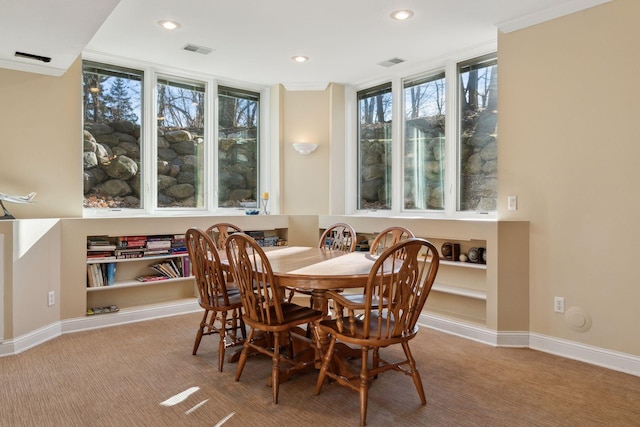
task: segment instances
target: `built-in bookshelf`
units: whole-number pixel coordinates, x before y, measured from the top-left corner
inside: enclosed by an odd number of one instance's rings
[[[435,282],[424,309],[427,314],[497,330],[527,330],[528,284],[528,223],[524,221],[498,221],[425,220],[417,218],[383,218],[359,216],[320,216],[319,221],[320,232],[335,222],[348,222],[358,233],[358,250],[369,250],[368,241],[372,241],[378,232],[389,226],[403,226],[413,231],[417,237],[426,238],[438,249],[441,263]]]
[[[184,288],[187,296],[193,295],[193,285],[191,277],[191,268],[183,234],[166,235],[87,236],[87,314],[117,311],[100,311],[95,308],[117,306],[115,301],[119,299],[116,291],[120,289],[152,285],[162,286],[172,282],[184,282],[177,288]],[[95,293],[103,293],[103,295],[91,295]]]

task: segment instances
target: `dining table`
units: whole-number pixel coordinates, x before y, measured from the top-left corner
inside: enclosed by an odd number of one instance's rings
[[[308,290],[312,292],[312,308],[323,312],[326,319],[330,317],[326,291],[356,288],[364,288],[368,280],[369,274],[377,257],[367,252],[346,252],[316,247],[290,246],[263,247],[266,256],[271,266],[276,285],[281,288],[290,287]],[[301,352],[297,356],[300,360],[300,367],[308,368],[311,357],[315,362],[315,367],[319,368],[321,352],[328,347],[329,336],[318,334],[313,339],[317,339],[316,348]],[[349,370],[347,360],[353,356],[348,347],[344,346],[337,346],[335,360],[341,370]],[[298,371],[305,370],[294,367],[280,374],[283,381]],[[227,264],[226,257],[221,257],[223,265]]]

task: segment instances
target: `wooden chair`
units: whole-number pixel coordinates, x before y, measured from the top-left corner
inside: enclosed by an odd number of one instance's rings
[[[410,230],[404,227],[398,226],[393,226],[382,230],[374,239],[369,250],[370,254],[379,256],[387,249],[401,241],[411,238],[416,238],[415,234]]]
[[[374,239],[370,246],[369,253],[373,256],[379,256],[390,247],[400,242],[410,238],[415,238],[415,234],[410,230],[404,227],[398,226],[393,226],[382,230]],[[349,316],[353,317],[355,311],[364,309],[364,288],[362,293],[342,294],[343,303],[342,308],[349,310]],[[342,313],[338,311],[337,315],[342,315]],[[333,308],[334,312],[336,311],[336,307]]]
[[[379,374],[389,370],[396,370],[411,375],[422,404],[426,404],[426,399],[420,376],[408,342],[415,337],[418,331],[417,322],[435,279],[439,265],[439,256],[436,248],[428,240],[412,238],[398,243],[383,253],[374,264],[365,289],[365,306],[363,317],[347,318],[338,317],[332,320],[323,320],[317,326],[319,332],[331,334],[328,348],[324,354],[321,369],[317,380],[315,392],[319,394],[327,376],[346,388],[359,392],[360,397],[360,426],[366,425],[366,420],[369,385]],[[332,363],[337,341],[345,344],[355,350],[360,349],[361,365],[359,373],[338,372],[333,370],[340,363]],[[404,352],[404,359],[397,361],[389,361],[381,358],[380,349],[400,343]],[[328,292],[337,305],[347,304],[339,293]],[[384,300],[385,304],[375,303]],[[371,362],[368,356],[372,353]]]
[[[234,233],[228,237],[225,245],[229,264],[229,268],[240,291],[244,310],[244,320],[250,329],[238,363],[235,380],[239,381],[250,351],[265,354],[272,358],[272,371],[271,382],[273,403],[278,404],[279,381],[281,364],[294,364],[294,339],[303,341],[307,350],[313,350],[311,340],[304,336],[304,329],[295,327],[321,319],[323,313],[313,309],[282,301],[282,291],[275,283],[270,263],[262,249],[251,237],[243,233]],[[271,337],[271,342],[265,346],[254,342],[256,331],[262,331]],[[288,354],[281,354],[280,347],[288,343]],[[309,363],[312,367],[314,363],[313,357]]]
[[[242,303],[238,289],[227,289],[224,272],[221,267],[218,251],[213,241],[205,232],[197,228],[189,228],[184,236],[199,295],[198,301],[204,312],[196,337],[193,349],[193,356],[197,353],[203,335],[219,334],[218,369],[222,373],[226,347],[241,344],[243,340],[238,337],[237,333],[239,329],[243,337],[246,337],[246,331],[241,311]]]
[[[224,251],[226,238],[231,234],[237,232],[243,232],[243,230],[233,224],[229,223],[218,223],[210,226],[206,231],[207,235],[212,239],[216,246],[219,251]]]
[[[318,245],[319,248],[324,248],[327,250],[333,250],[347,252],[354,252],[356,247],[357,239],[356,233],[353,227],[345,223],[336,223],[327,228],[322,234],[319,240]],[[288,287],[288,302],[291,302],[296,292],[310,297],[310,306],[313,306],[313,302],[311,299],[311,291],[305,289]]]

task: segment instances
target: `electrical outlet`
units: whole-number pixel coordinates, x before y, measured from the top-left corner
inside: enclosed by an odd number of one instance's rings
[[[564,297],[556,297],[558,296],[554,297],[554,311],[557,313],[564,313],[565,309],[565,302]]]
[[[508,210],[513,211],[517,210],[517,196],[513,195],[509,195],[511,196],[508,196],[507,207]]]
[[[53,306],[55,303],[55,291],[49,291],[48,296],[48,306]]]

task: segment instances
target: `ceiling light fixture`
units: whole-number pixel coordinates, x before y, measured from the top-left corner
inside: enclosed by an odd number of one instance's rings
[[[391,13],[391,18],[402,21],[402,20],[406,20],[412,17],[413,15],[413,11],[407,9],[403,9],[401,10],[397,10]]]
[[[158,26],[159,25],[165,29],[170,30],[174,30],[180,28],[180,24],[174,21],[168,20],[161,20],[159,21],[158,22]]]
[[[297,55],[290,58],[294,61],[299,63],[303,63],[309,61],[309,57],[305,56]]]

